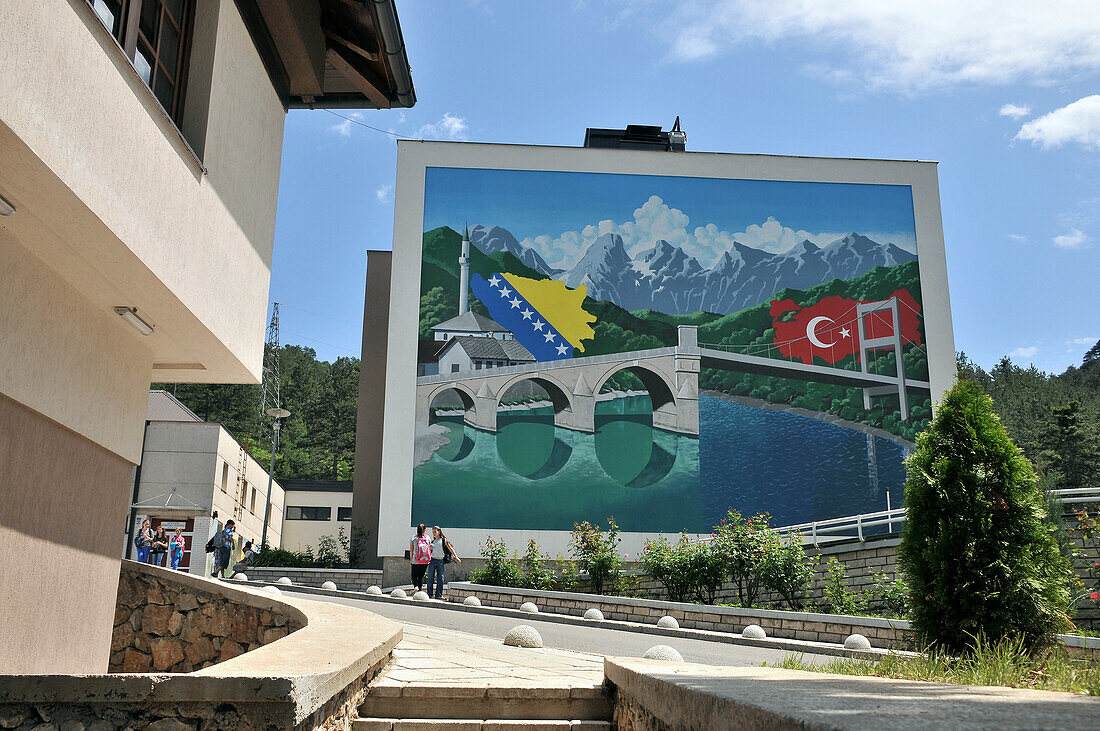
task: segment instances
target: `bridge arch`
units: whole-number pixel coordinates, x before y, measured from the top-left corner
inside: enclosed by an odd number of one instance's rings
[[[564,412],[572,411],[572,399],[569,388],[551,375],[544,373],[534,373],[530,374],[518,374],[501,385],[498,391],[497,401],[499,406],[502,399],[513,386],[525,381],[530,381],[540,386],[547,394],[553,406],[556,418]]]
[[[637,362],[615,363],[600,377],[594,386],[593,393],[598,394],[609,379],[618,372],[627,371],[638,377],[649,394],[654,412],[666,412],[670,410],[674,412],[676,407],[675,386],[670,376],[647,364]]]
[[[458,397],[466,414],[466,422],[472,421],[471,416],[476,414],[476,396],[467,385],[459,382],[448,382],[440,384],[428,394],[427,399],[428,418],[426,423],[431,424],[436,420],[432,407],[437,398],[448,391],[453,391]]]

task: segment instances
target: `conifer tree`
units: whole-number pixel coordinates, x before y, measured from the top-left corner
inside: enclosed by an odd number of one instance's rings
[[[1043,496],[1030,463],[1010,439],[993,409],[991,400],[974,381],[960,380],[946,393],[928,430],[919,436],[915,453],[906,461],[907,477],[905,495],[907,518],[898,558],[912,590],[911,617],[923,640],[957,652],[973,645],[976,636],[994,640],[1021,637],[1031,649],[1049,642],[1055,632],[1068,626],[1070,565],[1057,546],[1054,526],[1045,520]]]
[[[1059,487],[1069,489],[1084,488],[1100,486],[1100,438],[1095,427],[1084,417],[1079,401],[1072,401],[1067,404],[1050,408],[1052,421],[1043,438],[1044,449],[1040,456],[1040,460],[1046,471],[1054,474]]]

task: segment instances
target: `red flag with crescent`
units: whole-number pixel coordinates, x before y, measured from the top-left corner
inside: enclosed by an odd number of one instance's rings
[[[771,301],[770,312],[775,333],[773,340],[784,357],[801,360],[806,364],[813,364],[816,358],[832,365],[849,356],[860,357],[857,306],[873,300],[857,300],[835,295],[826,297],[807,307],[800,307],[791,299]],[[902,341],[907,344],[921,345],[920,315],[921,307],[906,289],[898,289],[891,296],[898,298]],[[893,319],[890,308],[864,315],[864,336],[868,339],[893,336]]]

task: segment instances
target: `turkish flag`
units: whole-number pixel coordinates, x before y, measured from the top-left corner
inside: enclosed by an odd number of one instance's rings
[[[808,365],[819,359],[833,365],[848,356],[860,357],[857,305],[871,300],[857,300],[839,296],[829,296],[808,307],[800,307],[791,299],[771,301],[770,312],[775,333],[773,342],[784,357],[801,360]],[[900,289],[891,294],[899,300],[899,315],[903,343],[920,345],[921,341],[920,318],[920,306],[906,289]],[[864,334],[867,339],[893,336],[893,319],[889,307],[864,316]]]

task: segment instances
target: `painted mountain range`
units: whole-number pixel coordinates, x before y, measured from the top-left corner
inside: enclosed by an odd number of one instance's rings
[[[693,257],[664,240],[658,240],[653,248],[631,258],[620,235],[609,233],[596,238],[576,265],[566,271],[551,268],[537,252],[524,246],[506,228],[476,226],[470,229],[470,242],[486,254],[505,250],[542,275],[559,279],[574,288],[584,283],[591,298],[611,302],[627,310],[651,309],[670,314],[689,314],[695,312],[729,313],[763,302],[784,288],[804,290],[831,279],[850,280],[878,266],[890,266],[915,261],[917,256],[891,243],[880,243],[854,231],[820,248],[807,240],[784,252],[774,254],[735,242],[710,269],[704,267]]]

